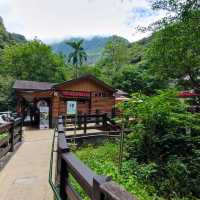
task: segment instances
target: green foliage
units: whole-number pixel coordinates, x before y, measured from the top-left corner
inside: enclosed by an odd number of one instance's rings
[[[198,0],[153,0],[153,9],[163,9],[174,13],[160,21],[159,26],[159,31],[155,33],[155,37],[149,50],[147,56],[149,63],[156,74],[164,79],[170,79],[174,82],[185,87],[187,89],[192,89],[199,90],[200,83],[199,79],[200,73],[200,44],[199,46],[200,40],[200,25],[199,21],[200,13],[199,8],[200,4]]]
[[[200,61],[200,44],[199,46],[200,40],[199,34],[200,32],[199,25],[199,21],[191,19],[186,22],[180,22],[173,24],[169,25],[162,30],[155,34],[155,38],[152,43],[148,51],[148,58],[152,68],[155,73],[160,77],[164,79],[170,79],[186,88],[199,89],[200,81],[199,83]],[[200,11],[199,14],[200,17]]]
[[[169,12],[174,16],[168,16],[165,21],[168,19],[171,23],[172,20],[182,19],[180,20],[186,19],[189,17],[194,10],[198,10],[200,6],[200,4],[198,0],[152,0],[152,8],[155,10],[161,10],[159,9],[165,10]]]
[[[68,76],[68,71],[65,65],[64,58],[60,56],[53,53],[51,48],[39,41],[35,40],[29,42],[17,44],[10,46],[5,47],[3,50],[0,58],[1,62],[0,64],[1,68],[0,70],[2,74],[8,74],[15,79],[19,79],[26,80],[54,82],[66,80]]]
[[[8,135],[8,133],[0,133],[0,141],[7,137]]]
[[[93,146],[85,147],[76,152],[76,153],[81,160],[88,166],[98,174],[102,175],[111,176],[113,180],[117,182],[118,183],[135,196],[140,200],[151,200],[160,199],[155,195],[155,190],[151,187],[140,183],[135,175],[131,175],[133,174],[131,166],[129,162],[124,161],[123,166],[122,173],[119,173],[118,168],[118,144],[108,142],[100,146],[96,147]],[[82,193],[79,187],[79,191],[83,196],[84,198],[84,193]]]
[[[11,76],[7,75],[0,75],[0,95],[1,93],[0,98],[0,108],[2,111],[4,110],[8,110],[11,108],[9,107],[12,102],[13,98],[12,100],[12,86],[14,82],[14,80]]]
[[[14,99],[12,93],[12,88],[13,84],[16,79],[36,81],[53,82],[62,82],[71,77],[71,70],[65,63],[65,58],[60,55],[54,54],[50,47],[37,40],[33,40],[25,43],[17,43],[10,45],[5,46],[2,50],[0,54],[0,93],[1,91],[0,100],[0,110],[4,110],[11,109],[15,104]]]
[[[5,46],[16,43],[17,41],[17,43],[20,42],[24,42],[26,41],[25,37],[19,34],[11,33],[7,32],[3,23],[3,20],[0,16],[0,50],[4,48]]]
[[[199,187],[200,181],[200,175],[199,171],[200,163],[200,142],[200,118],[199,114],[192,114],[187,111],[187,105],[179,100],[176,95],[178,91],[174,90],[167,90],[165,91],[160,91],[158,94],[151,97],[140,94],[134,94],[131,100],[127,103],[122,104],[121,108],[124,112],[124,117],[131,119],[129,126],[133,129],[132,133],[128,135],[126,146],[128,154],[126,158],[132,160],[133,167],[138,170],[133,173],[142,180],[156,187],[158,194],[163,196],[168,199],[174,197],[187,197],[191,199],[200,198],[200,192]]]
[[[128,48],[128,41],[122,38],[117,36],[113,36],[111,40],[109,41],[108,42],[105,47],[103,53],[103,60],[107,65],[111,65],[114,69],[115,70],[117,70],[122,67],[122,65],[126,63],[128,58],[127,50]]]
[[[123,69],[119,70],[115,75],[113,78],[113,82],[115,87],[125,91],[129,93],[137,92],[140,91],[146,94],[150,94],[148,95],[154,94],[157,89],[166,87],[167,85],[164,80],[160,80],[150,73],[149,72],[149,71],[140,67],[129,65],[128,66],[124,66]]]

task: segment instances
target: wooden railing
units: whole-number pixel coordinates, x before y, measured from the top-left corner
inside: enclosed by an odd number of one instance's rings
[[[87,131],[87,129],[101,129],[106,131],[107,130],[120,130],[120,126],[119,126],[112,120],[108,117],[107,113],[102,113],[104,114],[80,114],[75,117],[74,115],[68,116],[63,116],[62,119],[63,117],[65,128],[66,126],[65,130],[68,131],[74,130],[74,128],[67,128],[67,125],[71,124],[75,124],[75,120],[76,122],[77,130],[84,130],[85,135]],[[90,127],[89,125],[90,123]],[[94,125],[91,125],[92,124]]]
[[[65,133],[65,129],[63,125],[63,120],[60,116],[58,123],[58,128],[57,126],[58,134],[57,160],[56,175],[56,181],[59,186],[59,198],[57,195],[57,199],[66,200],[66,199],[71,200],[81,200],[81,198],[76,190],[71,185],[69,179],[69,175],[70,173],[79,184],[86,193],[91,200],[136,200],[131,195],[114,182],[109,178],[111,177],[99,176],[85,165],[71,152],[69,147],[66,141]]]
[[[0,137],[2,134],[6,134],[6,136],[1,139],[0,140],[0,159],[4,156],[9,152],[13,152],[14,150],[15,144],[21,141],[22,139],[22,119],[20,118],[18,118],[14,120],[14,121],[6,123],[7,124],[0,125]]]

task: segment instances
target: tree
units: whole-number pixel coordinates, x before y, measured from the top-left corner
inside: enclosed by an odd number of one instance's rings
[[[162,89],[166,87],[167,85],[167,83],[166,82],[156,78],[153,74],[149,73],[149,71],[139,66],[127,65],[129,66],[124,66],[122,69],[115,73],[114,78],[113,76],[114,87],[125,91],[129,93],[129,94],[137,92],[141,92],[145,94],[151,95],[155,93],[157,89]]]
[[[110,65],[115,69],[113,70],[117,70],[122,67],[123,64],[127,63],[128,59],[128,46],[129,42],[123,38],[117,36],[113,36],[107,43],[105,46],[104,50],[102,54],[103,60],[106,64]]]
[[[2,74],[9,75],[15,79],[38,81],[60,82],[69,78],[70,73],[68,69],[65,64],[64,57],[60,56],[61,55],[54,54],[50,47],[37,40],[24,43],[15,44],[11,46],[6,46],[2,51],[0,59],[1,60],[0,65],[1,66],[0,71]]]
[[[22,42],[26,42],[26,41],[25,37],[19,34],[11,33],[7,32],[7,31],[4,25],[3,20],[0,15],[0,50],[4,48],[5,46],[13,44]]]
[[[164,19],[160,24],[159,31],[156,32],[154,39],[147,54],[147,57],[152,68],[155,73],[160,76],[164,79],[170,79],[179,85],[182,85],[184,88],[189,89],[199,90],[200,86],[200,31],[200,24],[199,20],[200,16],[199,5],[199,1],[195,0],[184,1],[180,0],[155,0],[153,6],[156,9],[164,9],[170,11],[174,13],[171,17]]]
[[[75,78],[78,78],[78,73],[79,75],[78,69],[83,63],[84,59],[86,62],[87,58],[87,55],[82,45],[83,45],[84,40],[80,40],[78,41],[66,42],[66,44],[73,48],[73,52],[70,53],[68,57],[68,61],[71,62],[72,60],[72,63],[75,67]]]
[[[7,75],[0,75],[0,95],[1,93],[0,98],[0,110],[3,111],[12,109],[13,101],[12,90],[12,86],[14,82],[14,80],[11,76]]]

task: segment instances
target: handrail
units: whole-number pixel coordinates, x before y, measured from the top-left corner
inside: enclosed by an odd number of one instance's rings
[[[5,156],[8,152],[14,152],[15,148],[15,144],[22,141],[22,127],[23,123],[22,122],[22,118],[19,118],[15,119],[10,122],[8,122],[5,124],[0,125],[0,134],[6,132],[7,134],[8,135],[4,138],[0,140],[0,146],[2,150],[0,152],[0,159]]]
[[[69,173],[71,174],[80,185],[82,188],[92,200],[102,200],[106,198],[108,200],[137,200],[131,196],[128,192],[123,189],[118,185],[116,183],[112,182],[110,177],[101,176],[97,176],[94,172],[79,160],[70,150],[67,144],[64,130],[63,125],[63,120],[61,116],[58,121],[58,154],[57,159],[58,157],[57,168],[57,173],[59,180],[60,189],[59,196],[61,200],[80,200],[80,199],[76,192],[68,182]]]
[[[54,132],[52,144],[51,153],[50,160],[49,175],[49,183],[53,191],[54,195],[56,199],[57,200],[62,200],[56,188],[55,183],[54,185],[52,178],[53,166],[54,150],[55,140],[55,136],[57,129],[56,131],[57,127],[56,129],[55,127]]]

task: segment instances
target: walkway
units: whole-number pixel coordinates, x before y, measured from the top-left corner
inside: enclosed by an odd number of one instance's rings
[[[53,130],[44,130],[46,131],[38,130],[27,130],[24,134],[24,142],[2,171],[0,173],[0,200],[52,200],[53,197],[48,181],[49,162],[50,156],[51,146],[53,134]]]

